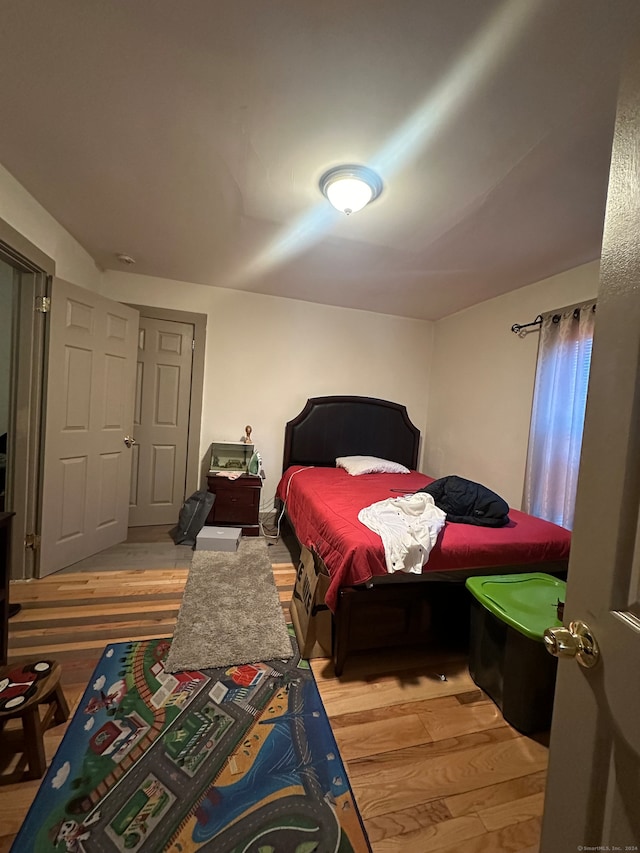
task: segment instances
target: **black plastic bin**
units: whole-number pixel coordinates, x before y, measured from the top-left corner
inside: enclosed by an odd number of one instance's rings
[[[472,679],[497,705],[508,723],[525,734],[546,730],[550,726],[553,707],[557,660],[546,652],[543,642],[544,629],[562,624],[557,617],[557,604],[565,600],[566,583],[542,572],[516,575],[490,576],[469,578],[465,584],[472,595],[470,624],[469,669]]]

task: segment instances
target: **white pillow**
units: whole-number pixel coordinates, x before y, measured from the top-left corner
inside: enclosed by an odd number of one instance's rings
[[[368,456],[349,456],[336,458],[336,467],[344,468],[348,474],[355,476],[370,473],[410,473],[410,469],[398,463],[376,457]]]

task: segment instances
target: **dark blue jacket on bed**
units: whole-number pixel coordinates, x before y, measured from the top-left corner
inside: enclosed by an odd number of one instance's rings
[[[509,522],[509,506],[499,495],[482,485],[457,476],[453,475],[441,478],[418,491],[431,494],[436,505],[446,513],[448,522],[466,523],[480,526],[495,527],[502,527]]]

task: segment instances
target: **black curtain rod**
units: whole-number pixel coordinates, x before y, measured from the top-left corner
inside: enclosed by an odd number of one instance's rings
[[[512,325],[511,330],[514,334],[519,334],[522,330],[536,325],[540,325],[543,321],[543,317],[539,314],[532,322],[525,324],[518,324],[516,323]],[[581,311],[581,307],[576,307],[573,311],[573,318],[577,320],[580,318]],[[552,322],[556,324],[559,323],[562,318],[562,314],[557,313],[552,316]],[[595,302],[592,306],[591,310],[595,313],[596,309],[596,305]]]
[[[543,319],[541,315],[538,315],[535,320],[529,323],[525,324],[518,324],[516,323],[512,325],[511,330],[514,334],[519,334],[521,330],[529,327],[541,324]]]

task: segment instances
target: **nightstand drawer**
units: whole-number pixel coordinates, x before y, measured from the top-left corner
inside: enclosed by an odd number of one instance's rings
[[[254,507],[259,505],[260,497],[260,490],[255,488],[241,488],[233,490],[222,488],[217,488],[215,492],[216,496],[215,504],[217,508],[224,507]]]
[[[222,506],[216,503],[214,517],[214,524],[228,524],[245,525],[257,523],[257,513],[255,508],[251,506],[240,506],[233,504]]]

